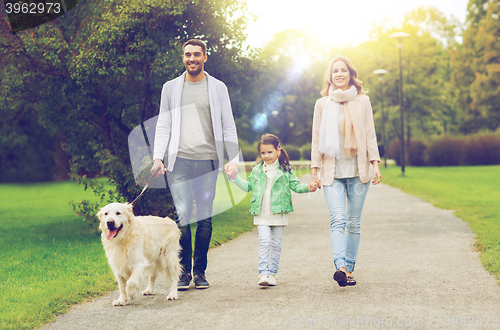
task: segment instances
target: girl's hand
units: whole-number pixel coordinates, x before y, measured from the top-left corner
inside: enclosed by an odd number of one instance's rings
[[[313,182],[311,182],[308,184],[308,188],[309,192],[315,192],[317,189],[317,184]]]
[[[381,182],[381,173],[379,167],[379,162],[377,161],[373,161],[373,178],[372,182],[374,186],[375,185]]]

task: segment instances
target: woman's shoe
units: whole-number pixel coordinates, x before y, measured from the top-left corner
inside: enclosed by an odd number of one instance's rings
[[[346,281],[347,279],[347,286],[352,286],[356,285],[356,281],[353,276],[347,276]]]
[[[347,285],[347,277],[346,273],[339,269],[334,273],[333,278],[337,282],[339,286],[344,287]]]

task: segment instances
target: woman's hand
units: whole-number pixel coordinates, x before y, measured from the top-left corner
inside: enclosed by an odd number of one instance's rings
[[[321,189],[321,181],[318,176],[317,173],[317,168],[313,168],[312,170],[311,168],[311,175],[310,180],[308,186],[310,188],[309,191],[314,191],[318,188]],[[313,189],[315,190],[310,190]]]
[[[373,178],[372,182],[374,186],[375,185],[381,182],[381,174],[379,166],[379,161],[374,161],[372,162],[373,166]]]

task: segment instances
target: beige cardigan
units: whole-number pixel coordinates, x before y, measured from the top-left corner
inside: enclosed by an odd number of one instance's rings
[[[354,100],[348,101],[345,105],[345,111],[349,111],[352,119],[354,131],[358,148],[357,149],[358,169],[361,182],[366,183],[370,181],[373,177],[373,168],[369,162],[380,160],[374,124],[372,107],[368,96],[364,94],[358,94]],[[322,115],[328,96],[317,100],[314,110],[312,137],[311,160],[311,168],[320,168],[320,178],[323,185],[329,186],[333,183],[335,172],[335,158],[318,152],[319,142],[319,137]]]

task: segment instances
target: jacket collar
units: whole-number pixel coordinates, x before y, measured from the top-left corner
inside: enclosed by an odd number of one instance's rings
[[[280,166],[279,167],[279,163],[272,183],[274,185],[275,182],[284,175],[284,173]],[[266,175],[263,169],[263,166],[264,162],[262,161],[256,166],[260,166],[257,169],[259,174],[261,174]]]

